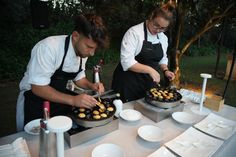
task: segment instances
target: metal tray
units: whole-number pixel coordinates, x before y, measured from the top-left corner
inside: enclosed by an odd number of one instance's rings
[[[154,100],[148,97],[146,93],[145,100],[146,102],[154,106],[167,109],[167,108],[171,108],[181,104],[182,95],[180,93],[176,92],[178,96],[178,99],[174,101],[166,102],[162,101]]]
[[[115,109],[111,112],[110,113],[108,116],[109,117],[98,119],[99,120],[93,119],[80,118],[76,115],[78,114],[72,113],[71,117],[75,123],[79,125],[87,128],[101,126],[106,124],[112,121],[114,117],[115,111],[116,113],[116,108],[114,104],[112,103],[108,104]]]

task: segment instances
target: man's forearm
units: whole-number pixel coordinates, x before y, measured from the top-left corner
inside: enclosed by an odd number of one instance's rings
[[[65,94],[61,92],[60,92],[48,85],[44,86],[32,85],[32,92],[36,95],[40,97],[49,101],[55,102],[58,103],[73,105],[73,96],[69,95],[70,94]]]
[[[91,89],[93,84],[94,83],[90,82],[87,78],[82,78],[82,79],[75,81],[75,84],[80,87],[86,89]]]

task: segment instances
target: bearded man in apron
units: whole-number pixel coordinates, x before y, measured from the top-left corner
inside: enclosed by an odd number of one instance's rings
[[[152,86],[153,86],[153,82],[160,83],[160,75],[158,71],[159,67],[163,73],[169,80],[173,80],[175,76],[173,72],[169,71],[168,66],[168,61],[166,52],[168,45],[168,40],[166,36],[163,32],[167,29],[172,20],[173,12],[174,8],[168,4],[166,4],[161,7],[153,10],[148,20],[132,27],[126,32],[122,40],[121,47],[120,62],[116,68],[113,75],[112,88],[113,89],[121,94],[121,98],[123,102],[127,102],[141,98],[145,96],[145,92]]]
[[[20,83],[20,93],[17,102],[17,113],[16,117],[17,125],[17,131],[23,130],[24,125],[33,119],[42,118],[43,116],[43,101],[50,101],[50,112],[51,116],[66,115],[71,112],[72,106],[77,107],[92,108],[97,103],[96,99],[91,96],[86,94],[72,95],[66,89],[67,80],[73,80],[76,85],[82,88],[89,89],[100,93],[105,91],[102,83],[92,83],[86,78],[85,71],[85,65],[88,57],[93,56],[97,48],[101,48],[108,44],[107,31],[100,16],[92,15],[85,15],[87,16],[80,15],[75,20],[75,28],[71,35],[52,36],[42,40],[36,44],[32,50],[31,57],[27,67],[27,71],[25,73],[23,78]]]

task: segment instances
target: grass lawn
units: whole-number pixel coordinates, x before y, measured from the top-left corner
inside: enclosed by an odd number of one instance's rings
[[[227,62],[227,58],[225,54],[223,54],[220,61],[217,74],[219,74],[217,78],[213,76],[216,62],[216,57],[214,56],[191,57],[184,57],[181,62],[181,74],[182,72],[181,83],[182,87],[192,89],[201,92],[202,84],[203,80],[200,76],[201,73],[207,73],[212,74],[213,78],[209,79],[208,78],[206,92],[210,94],[214,94],[221,95],[221,97],[223,93],[226,85],[227,80],[223,79],[225,75],[226,68]],[[225,103],[232,106],[236,107],[236,100],[235,96],[236,90],[236,81],[231,79],[227,89],[225,97]]]

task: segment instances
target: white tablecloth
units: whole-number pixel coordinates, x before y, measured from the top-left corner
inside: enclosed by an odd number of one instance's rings
[[[98,145],[104,143],[113,143],[119,145],[125,152],[127,157],[144,157],[152,153],[169,141],[176,137],[182,133],[191,126],[187,125],[180,124],[176,122],[170,117],[157,123],[143,116],[142,120],[135,122],[128,122],[124,120],[120,119],[119,122],[119,129],[108,134],[97,138],[90,141],[74,147],[70,149],[65,142],[65,157],[76,157],[80,156],[87,157],[91,157],[91,153],[94,148]],[[163,129],[164,133],[164,140],[160,143],[153,143],[145,141],[137,135],[137,129],[144,124],[150,124],[155,125]],[[32,157],[38,157],[39,140],[39,136],[30,135],[24,132],[20,132],[12,135],[0,138],[0,145],[1,145],[13,142],[16,138],[21,137],[25,138],[27,142]],[[218,157],[236,157],[236,151],[235,147],[236,143],[236,135],[233,135],[231,138],[224,142],[224,143],[219,149],[213,156]],[[236,108],[226,105],[224,105],[223,109],[219,112],[215,112],[215,113],[224,117],[232,120],[236,120]],[[184,110],[190,113],[190,108],[195,105],[188,101],[185,106]],[[124,109],[132,108],[136,101],[131,102],[124,104]]]

